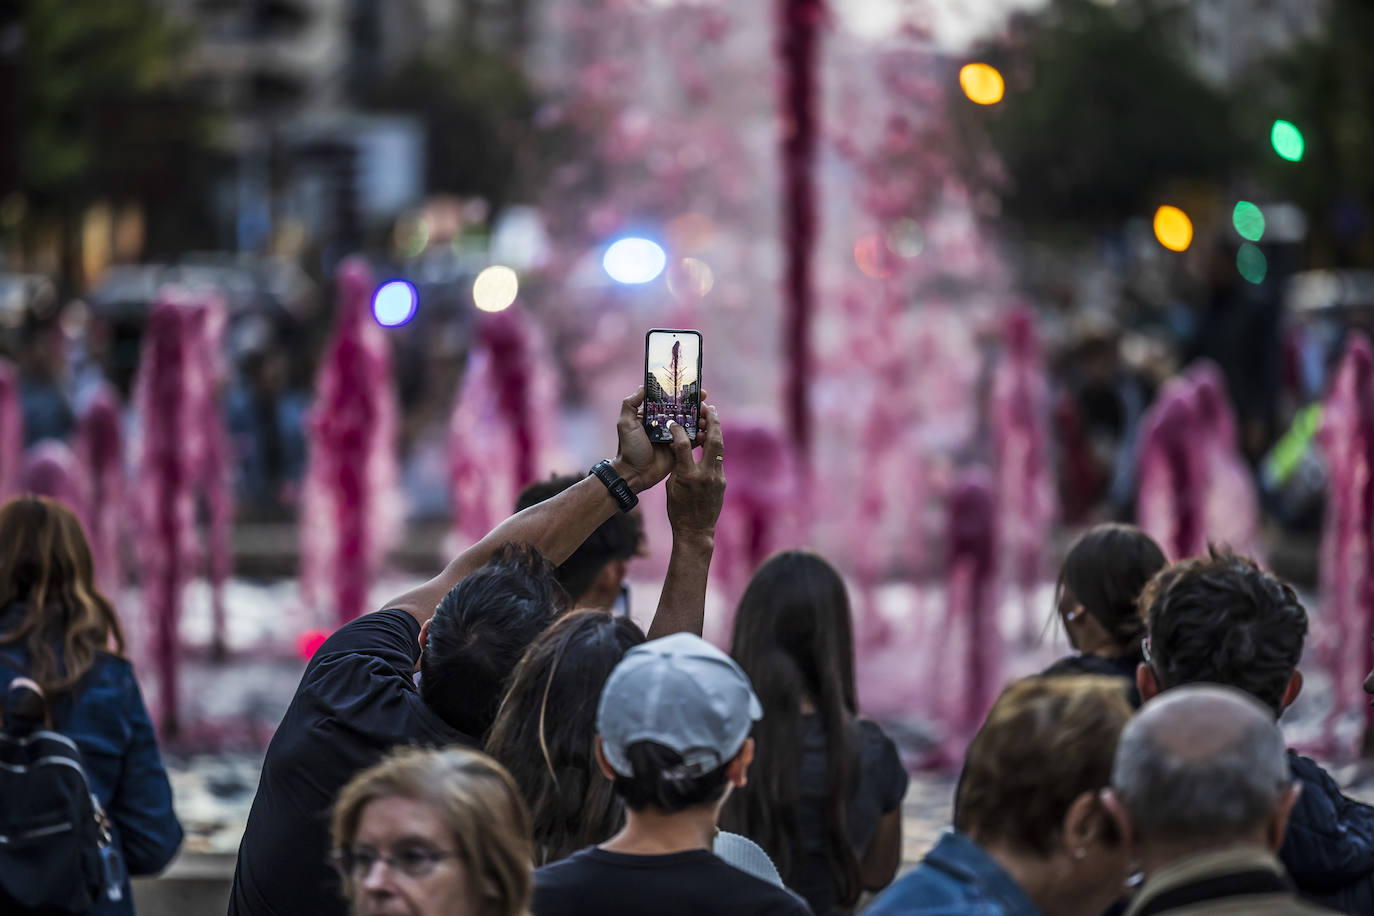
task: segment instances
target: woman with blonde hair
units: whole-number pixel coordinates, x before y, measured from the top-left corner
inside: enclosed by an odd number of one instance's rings
[[[413,916],[526,916],[531,893],[533,848],[529,813],[511,776],[496,762],[480,752],[455,747],[442,750],[400,749],[353,778],[340,794],[333,815],[334,859],[357,916],[380,916],[400,912]]]
[[[169,863],[179,846],[183,833],[173,811],[171,792],[152,726],[130,664],[123,656],[124,638],[112,605],[95,586],[92,553],[79,521],[69,509],[43,497],[19,497],[0,507],[0,685],[26,678],[37,684],[49,727],[70,739],[79,749],[90,788],[111,822],[111,836],[129,874],[153,874]],[[128,880],[123,878],[121,900],[100,899],[92,913],[100,915],[134,913]]]

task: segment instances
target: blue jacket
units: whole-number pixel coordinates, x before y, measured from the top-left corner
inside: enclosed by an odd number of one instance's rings
[[[947,830],[918,866],[877,897],[871,906],[864,911],[865,916],[897,916],[902,913],[917,916],[1041,916],[1040,911],[1009,874],[969,838],[953,830]]]
[[[1374,808],[1344,796],[1334,779],[1313,761],[1290,750],[1289,759],[1292,777],[1301,783],[1302,791],[1290,817],[1280,855],[1282,863],[1303,896],[1313,902],[1349,913],[1374,914]]]
[[[113,822],[112,834],[132,875],[156,874],[174,858],[184,834],[173,810],[171,789],[160,755],[153,728],[129,661],[102,652],[71,695],[74,703],[59,697],[54,713],[56,729],[75,741],[82,755],[91,789]],[[1,650],[11,664],[0,666],[0,684],[6,684],[21,671],[27,671],[28,654],[22,645],[10,644]],[[134,910],[130,888],[126,880],[122,902],[101,901],[92,916],[132,916]]]

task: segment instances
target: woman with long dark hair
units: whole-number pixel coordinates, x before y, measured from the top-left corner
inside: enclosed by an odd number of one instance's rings
[[[892,881],[901,857],[901,803],[908,781],[894,745],[876,724],[857,715],[852,624],[847,591],[838,573],[818,554],[788,550],[769,559],[756,572],[741,599],[735,619],[731,653],[755,686],[765,713],[755,728],[756,754],[749,784],[728,800],[722,823],[760,843],[773,858],[789,887],[802,895],[816,914],[849,913],[864,890],[879,890]]]
[[[124,636],[111,604],[95,587],[92,554],[79,521],[72,512],[51,499],[22,496],[0,507],[0,684],[24,676],[38,684],[52,728],[70,738],[80,750],[92,792],[111,820],[111,834],[131,875],[150,874],[162,869],[175,854],[183,835],[173,811],[170,786],[160,758],[154,732],[129,662],[123,658]],[[133,914],[128,880],[124,880],[122,901],[100,900],[92,914]]]
[[[1096,674],[1121,677],[1128,681],[1128,696],[1134,707],[1140,707],[1140,698],[1135,686],[1136,667],[1143,660],[1141,643],[1146,633],[1146,623],[1137,605],[1145,586],[1168,563],[1161,548],[1148,534],[1133,525],[1103,524],[1090,529],[1073,544],[1062,565],[1057,582],[1055,611],[1076,654],[1057,661],[1044,674]]]
[[[631,619],[598,611],[580,611],[566,614],[537,639],[520,662],[486,744],[486,750],[512,774],[531,810],[534,826],[535,865],[548,864],[611,837],[624,821],[623,808],[597,767],[593,754],[597,704],[606,679],[628,649],[645,641],[645,635]]]
[[[647,641],[644,633],[631,619],[595,609],[566,613],[531,645],[515,672],[486,743],[487,752],[510,771],[532,814],[535,866],[555,863],[582,849],[608,841],[625,823],[625,808],[597,764],[594,753],[598,702],[607,678],[628,650]],[[713,852],[725,862],[779,886],[782,878],[758,846],[746,838],[720,830],[715,837]]]

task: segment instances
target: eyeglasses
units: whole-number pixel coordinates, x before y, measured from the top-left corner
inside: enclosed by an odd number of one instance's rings
[[[1143,661],[1153,670],[1154,667],[1151,650],[1151,638],[1147,636],[1142,642],[1141,646]]]
[[[416,846],[404,848],[390,855],[385,855],[368,848],[343,848],[334,850],[331,857],[334,867],[345,877],[360,878],[369,874],[377,862],[383,862],[390,869],[411,878],[421,878],[431,873],[440,861],[457,857],[456,853]]]

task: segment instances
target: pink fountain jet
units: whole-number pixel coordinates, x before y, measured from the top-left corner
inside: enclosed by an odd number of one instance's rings
[[[362,258],[349,258],[340,265],[337,276],[339,300],[338,315],[316,379],[316,396],[309,424],[309,460],[303,491],[300,525],[302,590],[308,604],[329,604],[335,624],[342,625],[366,612],[369,588],[389,551],[398,541],[403,516],[397,482],[397,407],[389,342],[370,312],[373,276]]]

